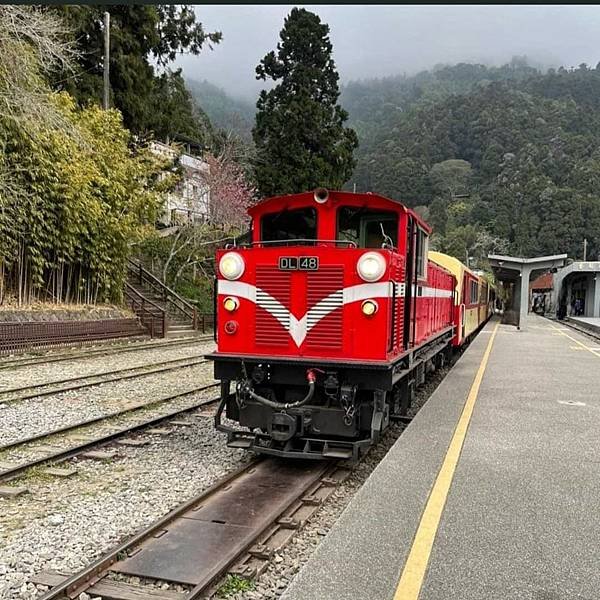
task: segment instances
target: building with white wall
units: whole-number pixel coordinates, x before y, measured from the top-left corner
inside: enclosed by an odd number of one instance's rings
[[[186,223],[200,223],[205,222],[209,219],[210,197],[210,190],[208,182],[210,170],[209,165],[201,158],[179,150],[174,146],[155,141],[149,144],[150,150],[157,155],[174,161],[175,165],[182,169],[182,178],[173,191],[166,194],[164,209],[159,219],[159,224],[165,227],[169,227]]]

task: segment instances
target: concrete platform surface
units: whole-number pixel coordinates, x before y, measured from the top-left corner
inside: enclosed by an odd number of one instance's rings
[[[487,324],[361,489],[284,595],[283,600],[594,600],[600,598],[600,354],[587,338],[557,323],[530,315],[524,332],[507,325],[498,325],[456,468],[450,480],[447,501],[433,531],[435,536],[422,581],[415,593],[397,592],[406,559],[423,529],[421,522],[430,493],[440,484],[436,480],[495,324]]]

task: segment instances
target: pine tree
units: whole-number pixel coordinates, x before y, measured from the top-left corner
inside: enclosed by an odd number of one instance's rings
[[[355,163],[352,153],[359,143],[354,130],[343,126],[349,115],[337,103],[339,95],[338,76],[332,56],[332,45],[329,39],[329,26],[321,22],[318,16],[304,9],[294,8],[285,20],[276,52],[272,51],[265,56],[256,69],[257,79],[265,80],[270,79],[278,83],[270,91],[262,90],[257,103],[257,113],[253,136],[257,148],[256,177],[260,193],[265,196],[297,192],[322,187],[337,189],[351,176]]]

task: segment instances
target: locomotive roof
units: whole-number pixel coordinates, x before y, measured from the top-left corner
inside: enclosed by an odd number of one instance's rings
[[[382,208],[387,204],[394,205],[389,207],[396,210],[400,209],[413,217],[417,222],[428,234],[431,233],[431,228],[416,212],[409,208],[400,201],[388,198],[371,192],[363,193],[358,193],[342,191],[329,191],[329,198],[327,202],[332,202],[337,205],[346,203],[353,204],[358,206],[373,203]],[[299,207],[313,205],[317,208],[322,205],[317,204],[314,199],[314,191],[302,192],[304,193],[275,196],[263,199],[253,206],[248,209],[248,214],[252,217],[259,216],[265,213],[280,210],[290,209],[294,204]]]

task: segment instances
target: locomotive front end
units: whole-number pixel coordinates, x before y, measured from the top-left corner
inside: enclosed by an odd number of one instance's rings
[[[214,356],[216,378],[222,381],[223,408],[226,417],[248,430],[242,432],[224,425],[219,416],[218,426],[230,433],[230,444],[285,456],[301,454],[312,456],[354,456],[357,452],[355,444],[363,434],[369,441],[372,417],[372,395],[367,393],[368,379],[380,379],[388,349],[389,301],[394,292],[388,275],[394,258],[389,251],[366,252],[345,244],[331,243],[318,246],[273,246],[226,249],[218,254],[219,275],[216,286],[218,352]]]
[[[425,239],[426,230],[418,225],[418,218],[401,204],[376,195],[321,191],[271,198],[252,208],[252,242],[219,250],[216,257],[215,302],[217,351],[208,356],[214,361],[215,378],[221,381],[221,401],[216,418],[217,429],[227,432],[229,445],[286,457],[327,458],[357,458],[363,449],[371,446],[388,424],[392,407],[408,397],[410,381],[400,381],[416,363],[408,347],[427,339],[433,322],[439,330],[447,326],[451,309],[449,297],[423,286],[407,287],[405,281],[427,276],[426,244],[416,241]],[[412,312],[404,309],[413,289],[420,296]],[[408,249],[406,239],[416,240]]]
[[[392,386],[387,359],[394,345],[393,312],[393,299],[403,294],[403,284],[398,284],[404,266],[400,256],[392,251],[397,238],[398,214],[373,205],[373,200],[344,192],[317,192],[267,200],[252,210],[252,243],[217,251],[217,279],[215,285],[217,351],[209,356],[215,363],[215,378],[222,381],[222,400],[217,417],[217,428],[228,432],[230,445],[283,456],[332,457],[357,457],[361,447],[371,444],[374,408],[372,389]],[[361,237],[376,239],[372,245],[361,244]]]

